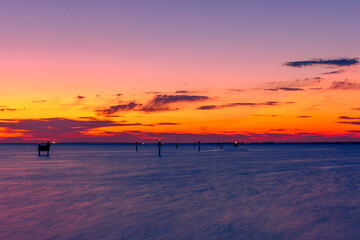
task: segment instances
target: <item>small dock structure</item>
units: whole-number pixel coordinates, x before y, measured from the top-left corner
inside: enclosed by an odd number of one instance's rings
[[[38,147],[38,155],[40,156],[42,151],[46,151],[47,152],[47,156],[49,156],[50,147],[50,143],[48,142],[45,144],[40,144],[39,142]]]

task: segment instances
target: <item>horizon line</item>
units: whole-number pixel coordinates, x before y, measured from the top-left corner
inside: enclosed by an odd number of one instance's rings
[[[291,142],[293,141],[285,142],[266,141],[262,142],[237,142],[238,145],[261,144],[315,144],[360,144],[360,141],[328,141],[330,142],[324,141],[313,141]],[[50,142],[50,144],[103,144],[136,144],[136,142]],[[46,142],[0,142],[0,144],[35,144],[44,143]],[[161,142],[164,144],[199,144],[197,143],[199,142],[195,141],[193,142]],[[227,141],[229,142],[200,142],[202,144],[233,144],[236,142],[234,141],[230,141],[232,142]],[[142,142],[138,141],[138,144],[146,145],[147,144],[156,144],[159,142]]]

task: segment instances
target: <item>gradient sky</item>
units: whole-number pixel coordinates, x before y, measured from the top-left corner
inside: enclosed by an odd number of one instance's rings
[[[231,141],[360,141],[360,84],[359,43],[360,1],[345,1],[273,1],[257,0],[241,1],[221,0],[144,1],[87,0],[35,1],[13,0],[0,2],[0,131],[0,142],[32,142],[43,141],[72,142],[130,142],[136,140],[150,142],[160,138],[165,142],[191,142],[200,138],[203,142]]]

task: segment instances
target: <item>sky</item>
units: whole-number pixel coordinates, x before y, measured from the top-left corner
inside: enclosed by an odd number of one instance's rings
[[[154,142],[161,138],[163,142],[216,142],[223,141],[257,142],[360,141],[360,136],[360,53],[358,24],[360,20],[360,1],[346,0],[281,1],[251,0],[183,0],[179,1],[151,0],[70,0],[36,0],[0,1],[0,142],[131,142],[135,141]]]

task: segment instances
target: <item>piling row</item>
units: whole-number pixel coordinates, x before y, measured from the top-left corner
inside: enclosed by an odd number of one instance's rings
[[[41,151],[45,151],[47,152],[47,156],[49,156],[50,147],[50,143],[48,141],[46,145],[44,145],[39,143],[38,148],[38,153],[39,157],[41,155],[40,153]],[[162,143],[160,139],[159,138],[158,145],[158,155],[161,156],[161,149]],[[194,148],[195,148],[197,144],[198,147],[198,150],[200,153],[201,149],[201,142],[199,139],[196,145],[196,140],[195,142],[194,140]],[[138,146],[139,144],[137,140],[135,143],[135,151],[138,152]],[[236,140],[234,143],[234,147],[236,147],[238,146],[238,142]],[[219,142],[220,147],[222,150],[223,144],[222,142]],[[175,147],[177,149],[178,149],[178,145],[176,142]]]

